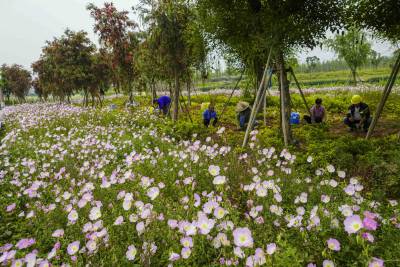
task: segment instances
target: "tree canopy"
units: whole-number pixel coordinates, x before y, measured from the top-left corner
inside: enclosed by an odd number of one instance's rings
[[[28,93],[31,87],[31,79],[32,81],[31,75],[29,71],[25,69],[20,65],[15,64],[10,66],[3,64],[1,67],[2,81],[1,88],[4,95],[9,99],[11,95],[15,96],[21,102],[25,101],[25,97]]]

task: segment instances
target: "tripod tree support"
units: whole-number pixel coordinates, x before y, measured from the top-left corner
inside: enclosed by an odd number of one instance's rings
[[[292,67],[290,67],[290,73],[292,74],[292,78],[293,77],[297,87],[299,91],[305,106],[308,113],[309,113],[310,117],[312,116],[310,109],[303,92],[299,83],[296,77]]]
[[[246,130],[244,140],[242,146],[243,147],[245,147],[247,145],[250,132],[253,126],[253,125],[255,118],[256,115],[258,111],[257,108],[259,108],[259,103],[262,98],[264,86],[265,81],[268,70],[268,65],[266,65],[265,68],[260,85],[258,90],[256,96],[251,113],[248,124]]]
[[[218,121],[222,121],[222,118],[233,96],[235,91],[239,88],[239,84],[243,77],[245,70],[245,68],[244,67],[239,78],[236,83],[236,84],[224,106]]]
[[[382,113],[384,107],[393,87],[397,78],[398,73],[400,68],[400,53],[399,55],[394,66],[392,70],[392,72],[386,85],[381,99],[379,104],[373,117],[372,121],[367,134],[366,136],[366,140],[370,139],[372,135],[378,121]]]

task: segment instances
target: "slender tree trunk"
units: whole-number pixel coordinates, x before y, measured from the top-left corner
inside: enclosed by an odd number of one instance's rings
[[[190,74],[187,81],[187,85],[188,99],[188,105],[190,108],[191,104],[191,81]]]
[[[353,83],[356,87],[357,85],[357,80],[356,76],[357,74],[356,69],[353,69],[351,70],[352,74]]]
[[[177,71],[175,71],[175,84],[173,98],[173,121],[177,121],[178,120],[179,104],[180,83],[180,81],[179,76]]]
[[[287,77],[287,72],[285,68],[285,64],[284,57],[281,51],[278,55],[277,61],[279,72],[280,89],[281,107],[281,128],[284,140],[285,146],[287,146],[292,143],[292,138],[290,122],[291,108],[290,94],[289,87],[289,83]]]

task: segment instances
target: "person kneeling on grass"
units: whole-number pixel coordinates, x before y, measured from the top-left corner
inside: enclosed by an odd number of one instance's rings
[[[169,111],[169,109],[171,102],[171,98],[168,96],[162,96],[157,99],[154,99],[153,104],[157,104],[158,105],[158,109],[163,112],[164,115],[167,115]]]
[[[371,117],[369,107],[366,103],[362,102],[362,98],[358,95],[354,95],[351,100],[352,104],[349,108],[349,112],[344,120],[345,125],[349,126],[351,131],[352,131],[363,128],[364,132],[367,132],[372,120]]]
[[[251,108],[248,102],[247,102],[242,101],[238,103],[236,107],[237,119],[239,126],[240,130],[246,130],[247,126],[247,125],[249,122],[251,114]]]
[[[203,121],[205,126],[207,127],[209,126],[212,119],[213,119],[212,125],[215,126],[218,120],[216,110],[215,112],[214,105],[212,104],[210,104],[207,109],[203,112]]]
[[[315,102],[315,103],[310,110],[311,116],[305,115],[304,118],[305,121],[310,124],[315,123],[322,123],[325,119],[325,109],[322,105],[322,100],[321,98],[317,98]]]

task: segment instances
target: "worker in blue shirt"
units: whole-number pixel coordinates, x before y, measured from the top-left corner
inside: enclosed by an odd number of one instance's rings
[[[214,105],[212,104],[210,104],[208,108],[203,113],[203,121],[205,126],[207,127],[209,126],[212,119],[213,119],[213,123],[212,121],[213,126],[215,126],[218,120],[217,115],[216,111],[215,113]]]
[[[166,115],[168,114],[171,103],[171,98],[168,96],[162,96],[157,99],[154,100],[154,104],[158,104],[158,109],[163,112],[164,115]]]

